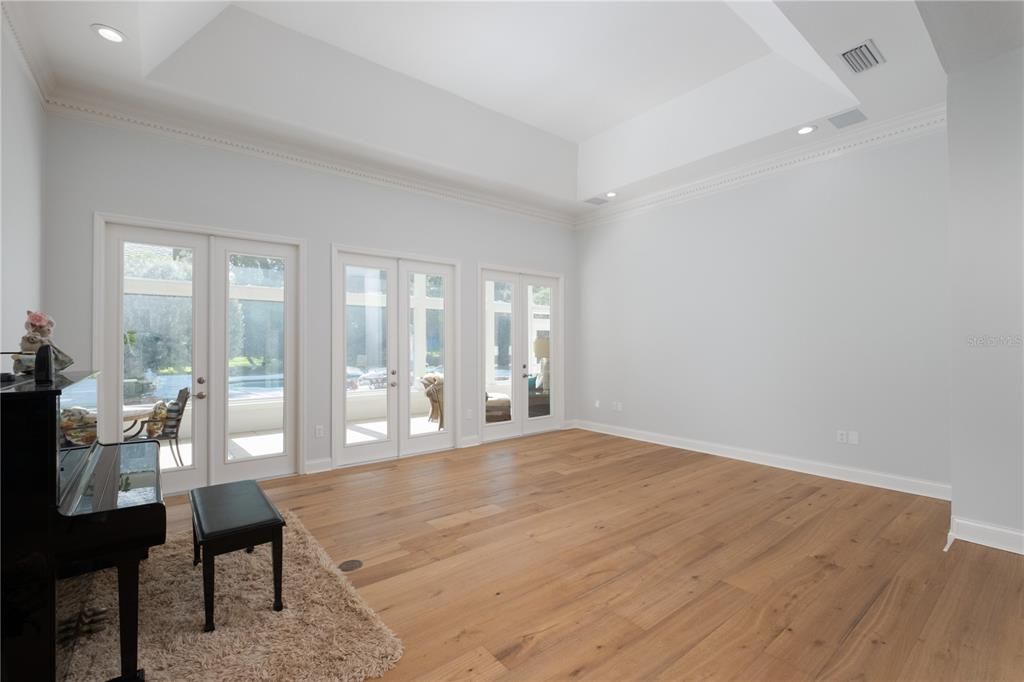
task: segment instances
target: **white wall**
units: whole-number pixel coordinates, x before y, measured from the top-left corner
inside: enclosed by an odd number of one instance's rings
[[[7,23],[3,21],[2,38],[2,149],[2,224],[0,228],[0,268],[2,272],[0,284],[0,350],[17,349],[17,343],[24,331],[26,309],[38,310],[41,306],[41,268],[44,116],[38,92],[26,65],[18,51]],[[9,371],[10,364],[5,360],[4,369]]]
[[[949,481],[948,446],[949,343],[945,136],[939,133],[788,170],[747,185],[634,215],[579,233],[578,416],[585,421],[679,439],[703,441],[722,452],[746,449],[928,482],[923,487],[939,493]],[[860,431],[859,446],[837,444],[838,429]],[[610,409],[621,400],[622,412]]]
[[[84,367],[92,355],[92,265],[93,215],[95,211],[259,233],[304,237],[309,252],[306,279],[309,318],[305,338],[307,373],[305,377],[307,461],[330,458],[330,438],[313,439],[314,425],[321,424],[330,432],[331,288],[331,242],[461,260],[462,375],[458,382],[464,406],[478,410],[477,268],[484,263],[565,273],[572,293],[574,255],[572,234],[560,226],[514,214],[350,180],[341,176],[247,155],[146,131],[50,114],[48,125],[44,266],[63,275],[44,281],[44,301],[64,332],[57,341]],[[461,417],[462,438],[477,434],[478,415]]]
[[[951,443],[954,523],[995,526],[1016,531],[1019,550],[1024,552],[1024,351],[1020,336],[1024,328],[1022,296],[1024,289],[1024,207],[1024,131],[1024,54],[1020,49],[949,74],[948,105],[951,197],[950,210],[950,248],[952,271],[952,363]],[[958,534],[986,532],[976,527],[961,529]],[[986,337],[979,346],[977,337]]]

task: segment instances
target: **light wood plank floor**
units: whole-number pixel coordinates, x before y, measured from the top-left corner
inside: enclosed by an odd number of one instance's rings
[[[366,566],[349,575],[361,594],[405,643],[406,654],[386,680],[704,679],[1019,680],[1024,678],[1024,557],[961,542],[942,553],[949,516],[949,503],[573,429],[406,460],[267,482],[265,486],[280,508],[294,510],[337,562],[358,557]],[[188,528],[188,506],[176,497],[167,508],[170,529]]]

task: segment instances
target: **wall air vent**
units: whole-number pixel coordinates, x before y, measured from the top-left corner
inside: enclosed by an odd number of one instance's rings
[[[855,73],[860,73],[869,69],[873,68],[886,61],[884,57],[879,50],[873,41],[869,39],[860,45],[842,53],[842,57]]]
[[[602,205],[608,203],[607,199],[600,197],[592,197],[592,198],[585,200],[584,204],[585,203],[596,205]]]

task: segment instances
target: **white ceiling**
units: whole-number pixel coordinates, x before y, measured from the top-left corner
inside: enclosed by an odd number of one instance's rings
[[[931,35],[939,57],[947,72],[951,73],[983,62],[1003,53],[1024,46],[1024,1],[957,0],[940,2],[917,2],[918,7]]]
[[[770,51],[762,39],[723,2],[613,2],[601,3],[397,2],[391,3],[253,2],[241,6],[272,21],[571,141],[579,142],[710,81]]]
[[[943,103],[946,77],[914,2],[698,2],[364,3],[86,2],[5,2],[4,9],[47,98],[282,149],[403,172],[574,215],[597,210],[581,201],[614,190],[621,200],[663,190],[698,173],[709,175],[836,136],[826,117],[857,107],[874,123]],[[870,36],[889,61],[865,74],[853,74],[838,55]],[[94,21],[114,26],[128,36],[122,45],[108,44],[88,29]],[[820,126],[812,140],[797,137],[792,130],[809,122]]]

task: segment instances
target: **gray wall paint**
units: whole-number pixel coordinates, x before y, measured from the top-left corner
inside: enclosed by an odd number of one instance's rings
[[[1020,49],[950,74],[948,92],[948,123],[951,192],[950,215],[953,320],[952,335],[951,449],[954,517],[1024,531],[1024,359],[1019,337],[1023,332],[1024,246],[1024,132],[1024,54]],[[980,346],[971,337],[996,337]]]
[[[137,130],[53,115],[48,118],[45,266],[63,274],[44,282],[44,300],[66,334],[74,329],[74,337],[62,336],[59,343],[83,365],[89,364],[92,350],[93,211],[306,239],[308,254],[306,281],[309,318],[304,342],[308,372],[305,377],[307,461],[330,457],[330,438],[313,439],[313,426],[321,423],[330,432],[331,284],[331,242],[462,260],[461,311],[463,370],[460,382],[464,406],[475,409],[472,420],[461,414],[463,438],[478,433],[478,265],[484,263],[565,273],[568,301],[573,302],[574,251],[572,234],[563,227],[513,214],[354,181],[344,177]]]
[[[946,202],[947,160],[944,134],[935,134],[885,147],[869,149],[787,171],[748,185],[649,212],[578,234],[578,261],[581,297],[577,404],[581,418],[605,424],[948,484],[949,333]],[[836,430],[859,430],[861,442],[857,447],[836,443]],[[623,402],[623,412],[610,410],[614,400]]]
[[[3,276],[0,299],[0,350],[17,349],[17,343],[24,331],[25,310],[41,308],[41,260],[43,169],[45,115],[33,80],[15,45],[7,24],[3,21],[2,70],[2,225],[0,229],[0,257]],[[9,372],[10,362],[5,360],[4,369]]]

